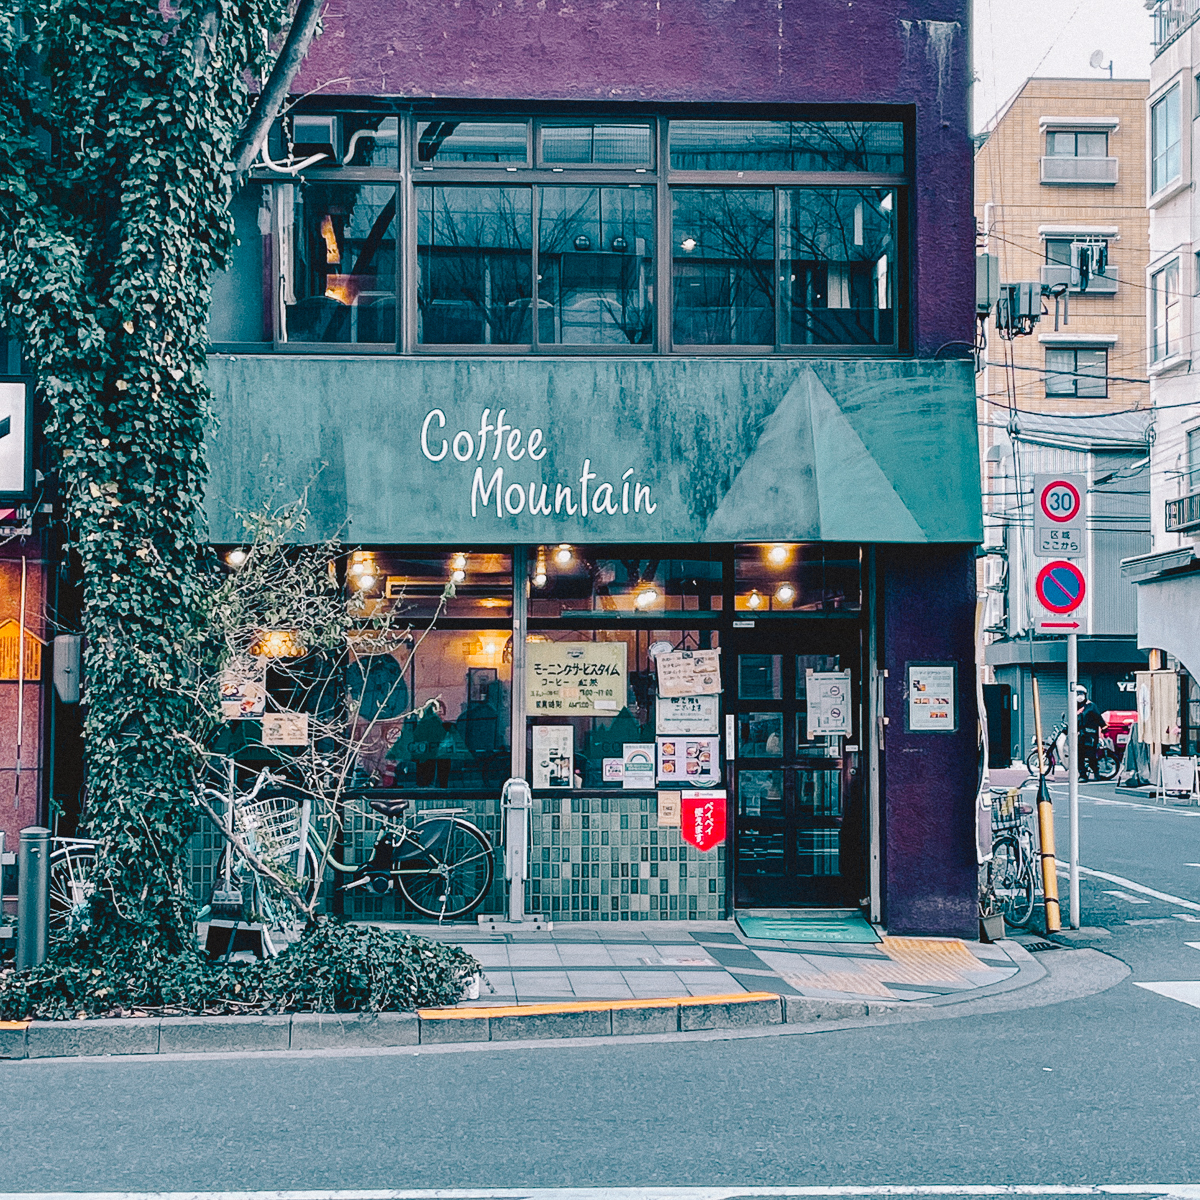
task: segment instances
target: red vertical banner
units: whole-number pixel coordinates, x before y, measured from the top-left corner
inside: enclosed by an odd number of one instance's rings
[[[724,842],[726,834],[726,792],[722,791],[682,791],[681,796],[681,833],[684,840],[702,851],[707,851]]]

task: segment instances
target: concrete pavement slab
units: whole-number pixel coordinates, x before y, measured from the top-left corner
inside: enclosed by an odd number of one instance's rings
[[[98,1055],[157,1054],[159,1050],[159,1030],[161,1022],[158,1018],[101,1019],[62,1021],[35,1021],[30,1024],[27,1033],[27,1055],[31,1058]]]

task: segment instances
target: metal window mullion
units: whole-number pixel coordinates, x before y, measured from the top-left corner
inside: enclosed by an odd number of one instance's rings
[[[399,244],[396,256],[397,282],[396,286],[397,308],[397,348],[399,353],[411,353],[415,345],[416,251],[415,195],[412,178],[413,130],[411,113],[398,114],[399,171],[398,198],[401,218],[398,229]]]
[[[530,185],[531,213],[531,350],[535,355],[541,351],[539,335],[540,318],[539,299],[540,259],[540,186]]]
[[[778,353],[786,342],[782,326],[783,316],[782,238],[780,215],[781,211],[780,202],[781,187],[777,185],[773,189],[774,258],[775,300],[774,306],[775,310],[775,337],[774,350]]]
[[[668,134],[668,122],[664,117],[655,121],[656,136],[656,219],[657,241],[656,256],[657,292],[655,353],[668,353],[672,348],[672,328],[674,297],[673,256],[673,211],[672,194],[667,181],[669,157]]]

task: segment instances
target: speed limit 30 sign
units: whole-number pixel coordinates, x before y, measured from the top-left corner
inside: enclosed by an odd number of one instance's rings
[[[1034,554],[1043,557],[1077,557],[1084,555],[1084,498],[1086,494],[1086,481],[1083,475],[1069,474],[1039,474],[1034,477],[1033,507]]]

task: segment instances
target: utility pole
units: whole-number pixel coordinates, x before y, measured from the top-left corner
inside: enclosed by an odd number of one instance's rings
[[[1078,634],[1073,632],[1067,634],[1067,678],[1068,710],[1067,714],[1069,827],[1070,834],[1069,875],[1069,914],[1070,928],[1076,930],[1081,927],[1079,874],[1079,751],[1076,691],[1078,683]]]

